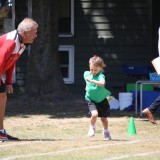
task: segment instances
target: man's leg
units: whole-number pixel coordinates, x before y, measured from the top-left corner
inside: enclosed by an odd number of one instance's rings
[[[148,108],[151,113],[155,113],[160,106],[160,96],[158,96],[158,97]]]
[[[4,121],[5,110],[6,106],[7,98],[6,90],[6,86],[0,78],[0,85],[1,83],[0,88],[0,130],[4,129],[3,121]]]
[[[3,124],[5,113],[6,105],[7,101],[7,97],[5,85],[2,83],[1,83],[2,85],[0,87],[0,141],[11,140],[18,140],[18,138],[12,136],[7,133],[4,128],[4,122]]]
[[[3,124],[5,112],[6,105],[7,97],[6,93],[0,93],[0,141],[8,140],[7,136],[4,134],[4,130],[5,132],[4,128],[4,124]]]
[[[154,124],[157,124],[154,119],[153,114],[154,113],[156,112],[160,105],[160,95],[150,106],[142,111],[143,114],[146,115],[149,121]]]
[[[7,96],[6,93],[0,93],[0,130],[4,129],[3,121],[4,119],[6,104],[7,100]]]

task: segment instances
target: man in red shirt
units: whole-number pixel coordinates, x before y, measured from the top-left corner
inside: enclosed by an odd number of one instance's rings
[[[19,139],[8,134],[4,128],[3,122],[4,118],[6,105],[7,99],[7,93],[13,93],[12,79],[13,73],[15,66],[16,62],[21,55],[22,53],[25,49],[25,44],[29,44],[33,43],[33,40],[37,37],[37,33],[38,25],[33,19],[29,18],[26,18],[22,20],[18,26],[17,30],[12,31],[0,36],[0,139],[1,141],[8,140],[17,140]],[[4,73],[6,78],[5,82],[3,81],[2,80],[2,76]]]

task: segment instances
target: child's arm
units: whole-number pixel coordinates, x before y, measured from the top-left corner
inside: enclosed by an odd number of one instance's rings
[[[105,86],[105,81],[98,81],[86,78],[86,82],[87,81],[91,83],[95,84],[99,86]]]

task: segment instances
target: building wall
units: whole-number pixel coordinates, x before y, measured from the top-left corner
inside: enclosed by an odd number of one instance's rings
[[[59,37],[59,45],[75,45],[75,84],[68,85],[73,92],[81,94],[84,94],[85,90],[84,91],[85,85],[83,78],[83,74],[85,70],[88,70],[88,61],[90,57],[96,54],[102,57],[107,65],[105,71],[107,86],[111,91],[115,88],[119,88],[123,87],[126,79],[126,75],[122,71],[122,67],[124,64],[131,65],[148,65],[153,57],[151,53],[151,8],[150,4],[151,0],[83,0],[74,0],[74,37]],[[17,89],[21,92],[25,92],[25,84],[27,64],[27,51],[23,55],[20,60],[17,64]],[[27,15],[27,0],[16,0],[16,25],[23,18]]]
[[[126,79],[126,75],[122,71],[122,67],[124,64],[131,65],[149,65],[152,58],[151,51],[151,44],[150,46],[151,38],[151,12],[151,7],[148,0],[83,0],[75,0],[75,11],[75,33],[74,37],[70,38],[61,38],[60,41],[61,44],[75,45],[75,84],[70,86],[75,92],[84,93],[85,84],[83,78],[83,72],[88,69],[88,61],[90,57],[96,54],[102,57],[107,65],[105,72],[107,84],[107,87],[111,89],[123,87]]]

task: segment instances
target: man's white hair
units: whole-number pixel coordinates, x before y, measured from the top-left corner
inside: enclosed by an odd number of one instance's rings
[[[19,34],[26,32],[27,32],[35,28],[39,28],[38,27],[37,21],[36,23],[32,18],[24,18],[19,24],[17,29],[18,33],[21,33]]]

